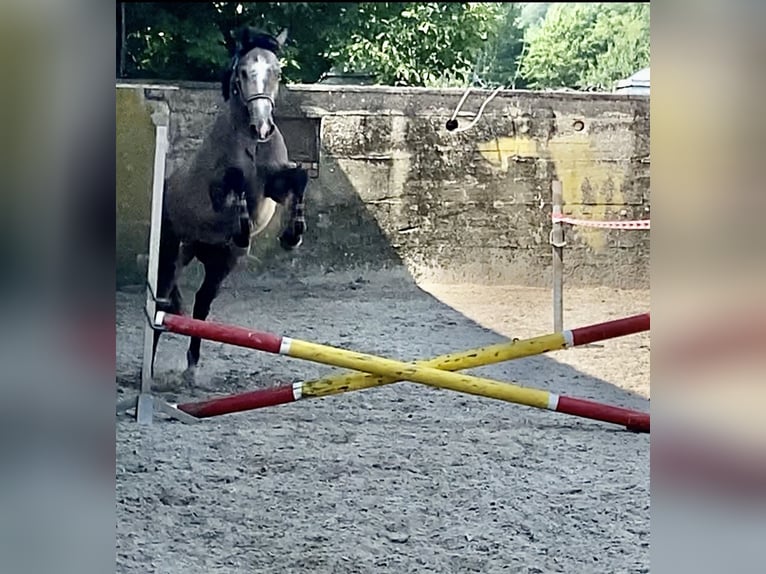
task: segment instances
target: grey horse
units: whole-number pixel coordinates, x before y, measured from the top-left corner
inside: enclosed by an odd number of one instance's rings
[[[193,314],[194,319],[205,320],[224,280],[247,251],[252,240],[265,229],[275,214],[278,203],[285,206],[285,223],[278,240],[284,249],[290,250],[300,246],[306,227],[304,213],[304,195],[308,180],[307,172],[290,161],[284,139],[273,117],[280,78],[279,54],[287,37],[286,29],[275,37],[247,26],[242,30],[222,82],[223,99],[229,104],[217,117],[211,130],[193,159],[176,170],[165,182],[157,293],[158,309],[177,314],[183,313],[183,302],[178,283],[181,272],[196,257],[204,266],[204,279],[195,296]],[[186,377],[192,378],[200,358],[200,338],[192,337],[188,348]],[[160,333],[159,329],[155,333],[152,359],[152,372]]]

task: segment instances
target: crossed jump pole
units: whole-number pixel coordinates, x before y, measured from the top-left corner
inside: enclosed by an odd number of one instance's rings
[[[307,398],[313,398],[379,386],[405,380],[454,391],[486,397],[619,425],[636,432],[650,432],[650,417],[646,413],[474,376],[464,375],[452,372],[585,344],[649,330],[650,318],[648,313],[519,341],[514,341],[446,355],[414,363],[407,363],[268,333],[166,313],[157,312],[154,327],[176,333],[334,366],[363,371],[318,380],[281,386],[200,402],[177,405],[179,410],[198,418],[203,418],[288,403]]]

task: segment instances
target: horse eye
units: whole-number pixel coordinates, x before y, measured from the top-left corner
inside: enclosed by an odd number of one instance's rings
[[[245,70],[241,70],[241,75],[242,79],[246,79],[247,78],[247,74]]]

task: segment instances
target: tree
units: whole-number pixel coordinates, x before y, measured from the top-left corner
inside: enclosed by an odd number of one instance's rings
[[[611,89],[613,82],[649,65],[649,3],[555,3],[550,8],[541,24],[527,29],[525,38],[528,48],[521,66],[521,72],[532,88],[553,88],[568,87],[578,89],[596,87],[602,89]]]
[[[606,51],[598,55],[597,64],[584,77],[584,83],[606,89],[611,88],[616,81],[627,77],[650,64],[650,21],[649,4],[633,4],[628,3],[616,5],[614,9],[607,12],[597,22],[594,32],[597,36],[610,39]]]
[[[166,79],[219,79],[221,66],[226,57],[221,27],[225,26],[227,16],[212,3],[195,3],[187,2],[174,4],[168,3],[126,3],[125,18],[127,59],[125,72],[127,76]]]
[[[393,3],[357,3],[355,8],[346,10],[342,25],[333,37],[334,47],[325,53],[328,57],[340,63],[343,69],[372,72],[380,83],[391,85],[427,86],[446,85],[464,85],[470,79],[475,62],[496,22],[501,5],[493,3],[447,3],[427,2]]]
[[[519,63],[524,47],[524,30],[522,22],[522,15],[526,5],[519,3],[503,3],[499,9],[496,24],[477,64],[477,75],[480,83],[490,86],[505,86],[513,88],[523,87],[523,79],[519,74]],[[537,4],[528,4],[529,7]]]
[[[333,64],[322,55],[323,35],[337,23],[341,4],[300,3],[296,2],[248,3],[205,2],[169,3],[126,3],[127,52],[126,77],[137,77],[184,80],[217,81],[228,60],[229,52],[235,41],[231,33],[246,24],[257,26],[275,34],[285,27],[289,29],[290,43],[283,56],[285,80],[299,82],[314,81]]]
[[[233,43],[229,32],[245,24],[255,25],[275,34],[283,27],[289,28],[290,39],[283,58],[283,73],[286,82],[315,82],[333,66],[372,73],[380,83],[394,85],[435,85],[449,83],[463,85],[471,71],[473,62],[494,24],[498,8],[496,3],[348,3],[287,2],[239,3],[209,2],[161,3],[126,3],[126,76],[131,77],[217,81],[228,58],[226,47]]]
[[[118,46],[125,46],[117,65],[128,78],[217,81],[228,60],[228,51],[234,42],[230,32],[248,23],[275,34],[287,26],[290,36],[282,58],[285,82],[315,83],[332,68],[370,73],[380,84],[418,86],[463,86],[470,84],[536,88],[611,88],[613,82],[649,65],[649,3],[447,3],[443,2],[371,3],[267,2],[250,3],[206,2],[165,3],[124,3],[126,37],[118,39]]]
[[[519,26],[524,29],[539,25],[544,19],[552,3],[548,2],[536,2],[532,3],[522,3],[518,4],[519,8]]]

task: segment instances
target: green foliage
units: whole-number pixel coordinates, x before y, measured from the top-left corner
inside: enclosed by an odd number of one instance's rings
[[[332,46],[325,54],[339,63],[344,71],[348,70],[373,72],[379,82],[388,85],[430,86],[450,84],[465,85],[471,75],[473,64],[494,26],[501,5],[490,3],[448,3],[426,2],[396,3],[358,3],[345,12],[342,26],[337,29]]]
[[[162,78],[216,79],[220,77],[221,63],[226,59],[226,50],[222,43],[223,38],[220,27],[225,21],[224,15],[218,11],[212,3],[126,3],[125,7],[127,56],[125,74],[129,77]]]
[[[614,9],[608,12],[598,20],[594,32],[597,36],[608,39],[606,51],[598,56],[597,65],[584,76],[585,83],[606,89],[610,89],[616,81],[627,77],[650,64],[650,23],[649,4],[617,4]]]
[[[524,29],[539,25],[544,19],[550,7],[554,3],[546,2],[535,2],[533,3],[521,3],[517,4],[519,11],[519,26]]]
[[[343,4],[298,2],[246,3],[205,2],[191,3],[125,3],[127,61],[125,77],[218,81],[229,57],[228,48],[233,47],[234,39],[230,33],[245,25],[253,25],[275,34],[283,28],[289,28],[290,44],[283,53],[284,79],[289,82],[313,82],[331,67],[332,63],[322,55],[326,40],[325,34],[337,24]]]
[[[524,29],[522,23],[522,15],[526,6],[537,6],[537,4],[505,3],[500,6],[493,32],[479,58],[476,71],[478,83],[488,86],[524,87],[524,79],[520,77],[518,65],[524,48]]]
[[[529,47],[522,63],[521,72],[532,88],[557,88],[562,87],[611,89],[613,83],[649,65],[649,3],[555,3],[550,8],[541,24],[527,29],[525,40]]]
[[[126,3],[127,53],[126,77],[134,77],[215,81],[228,58],[224,45],[229,41],[229,31],[245,24],[255,25],[274,33],[287,26],[290,36],[290,43],[284,54],[284,77],[287,82],[315,82],[333,66],[373,73],[380,83],[392,85],[437,85],[447,80],[462,86],[470,73],[473,59],[481,48],[493,24],[498,5],[491,3],[318,3],[314,2],[228,3]]]
[[[449,3],[445,2],[373,3],[268,2],[248,3],[214,2],[151,3],[125,3],[125,77],[155,79],[217,81],[228,61],[228,50],[235,42],[230,33],[243,25],[255,25],[275,34],[288,27],[290,40],[283,55],[283,75],[287,82],[314,83],[333,67],[341,71],[367,72],[384,85],[430,86],[501,85],[519,88],[596,87],[611,89],[613,82],[649,65],[649,3]]]

